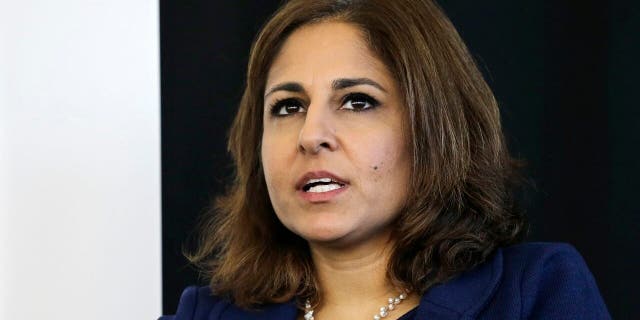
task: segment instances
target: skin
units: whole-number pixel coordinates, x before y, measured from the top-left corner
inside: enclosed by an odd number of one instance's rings
[[[398,86],[387,68],[368,48],[360,30],[354,26],[343,22],[329,21],[301,27],[290,35],[276,57],[268,75],[265,92],[264,127],[261,153],[266,182],[271,202],[280,221],[289,229],[309,242],[323,296],[315,314],[317,319],[342,319],[371,317],[390,296],[397,296],[399,288],[394,288],[386,281],[385,273],[392,240],[390,236],[393,222],[397,217],[406,199],[410,167],[410,160],[403,127],[406,109],[402,102]],[[313,203],[301,197],[296,185],[305,172],[327,170],[348,182],[343,192],[326,201]],[[418,296],[411,296],[385,319],[394,319],[418,304]],[[332,86],[337,79],[369,79],[368,83],[362,83],[338,89]],[[282,83],[296,83],[298,88],[282,87]],[[363,94],[376,100],[367,99]]]

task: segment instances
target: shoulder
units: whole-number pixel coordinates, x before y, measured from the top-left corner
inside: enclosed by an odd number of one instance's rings
[[[565,243],[530,242],[528,243],[523,243],[499,249],[503,255],[505,264],[522,267],[529,266],[529,267],[550,262],[558,262],[584,265],[584,261],[576,249],[572,245]]]
[[[499,253],[502,257],[503,281],[518,280],[527,280],[522,283],[524,284],[528,282],[532,284],[553,277],[560,277],[565,278],[579,275],[584,279],[588,274],[591,278],[587,265],[579,253],[573,246],[563,243],[547,243],[535,242],[533,243],[524,243],[500,249]]]
[[[583,258],[574,247],[568,244],[548,243],[527,243],[503,249],[503,282],[500,286],[501,290],[507,293],[518,293],[520,297],[519,301],[521,308],[520,313],[526,318],[596,319],[609,319],[610,317],[600,294],[595,280]],[[506,298],[503,293],[502,300]]]
[[[486,262],[450,281],[433,288],[422,299],[445,311],[476,318],[540,319],[544,318],[563,319],[610,319],[608,313],[593,277],[582,257],[572,245],[558,243],[525,243],[499,249]]]
[[[177,311],[175,315],[165,316],[160,317],[159,320],[190,320],[207,319],[208,315],[213,308],[222,302],[222,300],[212,295],[210,289],[207,287],[202,287],[190,286],[185,289],[181,295]]]
[[[198,287],[192,286],[185,289],[181,296],[177,311],[175,315],[162,316],[158,320],[187,320],[242,319],[260,319],[265,320],[274,319],[294,319],[297,313],[297,308],[293,302],[287,303],[268,305],[258,310],[247,310],[239,308],[227,299],[213,295],[209,287]]]

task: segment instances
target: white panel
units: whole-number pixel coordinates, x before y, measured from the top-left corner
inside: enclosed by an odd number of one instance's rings
[[[0,0],[0,146],[0,281],[0,319],[155,319],[161,312],[159,54],[158,1],[102,0],[26,0],[16,1]]]

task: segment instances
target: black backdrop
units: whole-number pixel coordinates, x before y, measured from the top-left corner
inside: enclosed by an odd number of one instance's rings
[[[640,2],[632,0],[596,1],[518,0],[473,1],[440,0],[441,4],[456,26],[480,65],[501,106],[504,125],[512,153],[528,161],[527,175],[535,182],[536,188],[530,195],[526,207],[532,226],[528,241],[568,241],[581,252],[595,276],[610,311],[615,319],[640,319],[640,307],[636,302],[640,285],[639,209],[636,195],[640,187],[640,133],[640,114],[637,102],[640,48]],[[222,191],[231,171],[225,141],[229,125],[242,91],[248,51],[255,34],[280,1],[249,1],[161,0],[162,143],[163,299],[164,313],[174,313],[182,289],[189,284],[202,283],[180,253],[186,238],[193,230],[197,216],[204,211],[212,196]]]

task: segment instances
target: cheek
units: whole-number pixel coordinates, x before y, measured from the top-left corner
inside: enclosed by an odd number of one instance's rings
[[[367,149],[363,159],[368,159],[365,162],[367,166],[366,169],[371,178],[378,182],[394,177],[400,177],[405,170],[408,169],[407,153],[403,142],[398,138],[393,136],[391,137],[379,137],[375,143],[363,143],[363,145],[370,145],[373,147]]]
[[[371,153],[373,162],[369,166],[368,170],[370,179],[368,185],[370,189],[365,192],[370,195],[370,202],[387,214],[394,214],[398,212],[400,208],[406,200],[408,193],[408,187],[410,180],[410,167],[407,153],[404,147],[394,139],[389,143],[382,146],[375,151]]]
[[[270,134],[263,134],[263,137],[261,147],[261,159],[266,183],[270,194],[286,183],[285,179],[289,168],[292,162],[291,155],[287,150],[292,149],[287,142],[282,140],[282,136]]]
[[[277,144],[271,143],[270,139],[263,139],[261,147],[261,158],[263,170],[265,177],[265,181],[270,190],[274,179],[277,175],[278,169],[277,165],[279,161],[277,160],[278,152],[274,147],[277,147]]]
[[[263,136],[261,142],[261,151],[260,149],[261,164],[263,169],[263,173],[265,177],[265,181],[270,190],[271,181],[273,176],[274,167],[273,169],[273,163],[274,151],[272,146],[273,144],[270,138],[263,131]]]

